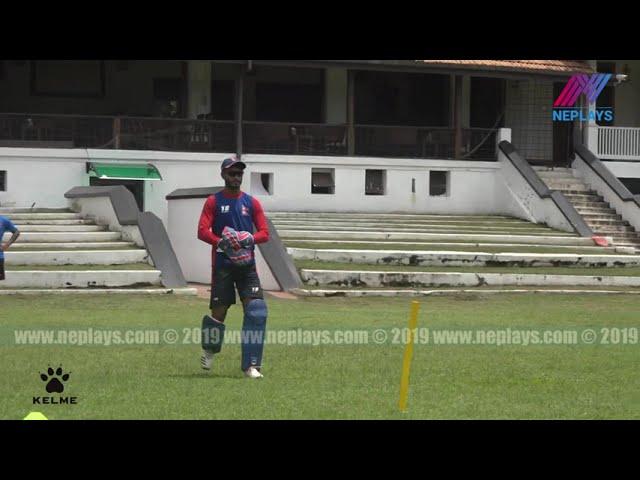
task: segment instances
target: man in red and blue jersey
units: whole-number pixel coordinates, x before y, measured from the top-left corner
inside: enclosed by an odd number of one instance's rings
[[[242,331],[242,358],[241,367],[247,377],[254,378],[262,377],[261,369],[267,311],[255,263],[255,244],[267,242],[269,238],[268,225],[260,202],[255,198],[241,191],[240,188],[246,164],[236,158],[228,158],[223,161],[221,168],[221,175],[225,182],[225,188],[217,193],[207,198],[200,217],[197,238],[212,245],[212,278],[210,304],[211,316],[207,315],[203,318],[202,331],[202,348],[201,365],[203,369],[210,370],[213,356],[221,350],[224,335],[224,322],[228,308],[236,302],[235,285],[243,305],[244,315]],[[252,234],[254,223],[257,231]]]

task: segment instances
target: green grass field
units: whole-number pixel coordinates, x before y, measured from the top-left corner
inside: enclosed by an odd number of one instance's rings
[[[50,419],[602,419],[640,418],[640,344],[578,345],[415,345],[407,413],[400,413],[397,406],[404,345],[387,343],[359,345],[265,345],[264,380],[245,379],[239,370],[240,348],[238,344],[226,344],[209,374],[199,368],[199,346],[192,342],[183,345],[183,330],[196,328],[207,309],[207,300],[199,297],[161,296],[66,296],[45,295],[35,298],[24,296],[0,297],[0,381],[0,419],[22,419],[29,411],[40,411]],[[500,295],[483,298],[473,296],[422,298],[418,327],[468,329],[510,329],[634,328],[640,327],[636,296],[576,296]],[[275,331],[354,329],[372,331],[379,328],[391,333],[407,324],[410,299],[380,298],[354,299],[345,298],[288,300],[268,298],[269,312],[268,329]],[[179,334],[178,344],[126,346],[15,346],[14,329],[57,328],[89,329],[175,329]],[[60,396],[46,393],[40,373],[59,364],[71,374],[63,395],[77,396],[77,405],[32,405],[33,396]],[[227,317],[228,330],[240,329],[241,310],[234,306]]]

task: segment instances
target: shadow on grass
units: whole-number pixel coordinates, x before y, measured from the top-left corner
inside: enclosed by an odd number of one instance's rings
[[[241,374],[233,375],[235,374],[224,373],[220,374],[205,372],[199,372],[195,373],[178,374],[168,375],[169,378],[192,378],[196,379],[198,378],[203,379],[207,379],[226,378],[238,380],[244,380],[244,376]]]

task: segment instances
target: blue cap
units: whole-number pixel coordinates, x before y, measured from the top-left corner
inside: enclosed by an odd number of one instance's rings
[[[223,161],[221,166],[221,170],[227,169],[234,166],[237,166],[243,169],[246,168],[246,164],[235,157],[230,157],[232,158],[227,158]]]

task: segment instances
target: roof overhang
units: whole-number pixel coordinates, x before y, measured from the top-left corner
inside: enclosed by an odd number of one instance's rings
[[[103,163],[87,162],[86,166],[88,175],[102,179],[137,180],[150,180],[154,181],[163,180],[157,168],[151,164],[133,164],[111,163]]]
[[[566,78],[576,74],[590,74],[596,72],[585,60],[251,60],[253,66],[262,65],[319,68],[338,67],[356,70],[405,72],[410,73],[427,73],[451,75],[465,75],[520,79],[549,79],[554,80]],[[224,60],[215,62],[230,63],[245,63],[249,60]]]

